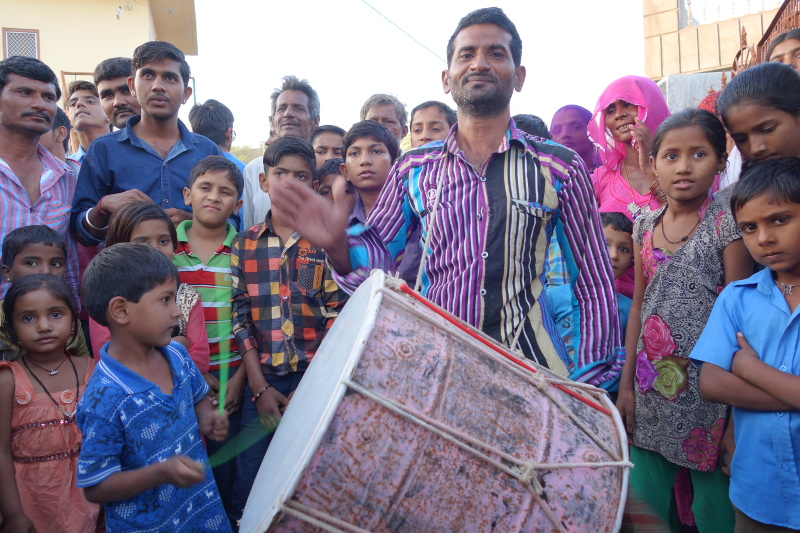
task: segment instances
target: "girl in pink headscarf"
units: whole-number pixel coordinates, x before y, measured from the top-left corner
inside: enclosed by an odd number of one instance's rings
[[[611,83],[597,101],[592,119],[588,125],[589,136],[598,147],[602,164],[595,172],[592,177],[601,212],[622,212],[632,220],[640,214],[659,208],[665,198],[657,184],[657,179],[649,164],[649,148],[650,132],[655,130],[670,114],[665,100],[658,86],[650,79],[638,76],[626,76]]]
[[[670,114],[665,100],[658,86],[650,79],[638,76],[626,76],[611,83],[597,101],[593,116],[587,127],[590,138],[597,146],[602,164],[591,174],[600,212],[621,212],[633,221],[639,215],[658,209],[667,200],[649,164],[649,152],[650,132],[655,130]],[[633,268],[630,272],[619,277],[615,283],[617,291],[632,298],[633,288]]]

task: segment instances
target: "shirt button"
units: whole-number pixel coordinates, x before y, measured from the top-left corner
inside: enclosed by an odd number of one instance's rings
[[[485,296],[487,291],[484,289],[482,289],[478,292],[480,292],[480,295]]]
[[[485,177],[487,176],[480,176],[480,181],[485,182],[487,178]]]
[[[166,205],[167,204],[169,203],[169,199],[168,198],[164,198],[163,201]]]
[[[781,365],[779,369],[780,371],[785,372],[786,372],[787,367],[785,366],[787,365]]]
[[[782,417],[784,414],[784,412],[778,412],[776,413],[778,417]]]
[[[482,215],[480,214],[481,213],[477,214],[476,218],[478,219],[476,220],[480,220],[482,219]]]
[[[481,257],[483,258],[487,258],[489,254],[487,254],[489,253],[485,251],[481,253]]]
[[[282,296],[283,300],[287,300],[288,298],[288,296],[286,295],[284,295]]]
[[[785,472],[789,472],[791,470],[791,466],[789,464],[785,464],[783,465],[783,469]]]

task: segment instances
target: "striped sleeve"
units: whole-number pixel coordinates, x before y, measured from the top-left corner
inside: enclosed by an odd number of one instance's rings
[[[567,178],[558,191],[561,221],[577,275],[575,292],[580,314],[579,328],[580,342],[577,353],[577,363],[575,371],[570,377],[575,380],[596,384],[613,381],[620,372],[624,357],[617,317],[617,305],[614,290],[612,269],[591,183],[585,166],[579,158],[575,158],[567,170]]]

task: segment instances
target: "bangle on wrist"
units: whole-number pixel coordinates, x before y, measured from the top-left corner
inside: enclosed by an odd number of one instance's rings
[[[268,383],[268,384],[264,386],[261,390],[252,397],[252,402],[256,402],[264,392],[266,392],[272,385]]]
[[[91,208],[87,210],[84,218],[87,225],[91,228],[97,231],[103,231],[107,230],[108,226],[108,224],[104,227],[98,227],[93,224],[92,223],[89,217],[89,213],[95,208]]]
[[[107,196],[102,196],[104,197],[101,197],[96,206],[102,215],[109,216],[111,215],[111,213],[102,207],[102,202],[105,198]]]

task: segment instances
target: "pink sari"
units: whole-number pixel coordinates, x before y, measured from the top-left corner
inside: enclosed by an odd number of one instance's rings
[[[598,147],[598,151],[602,164],[591,175],[600,212],[620,212],[633,221],[633,215],[629,209],[631,202],[641,206],[648,206],[652,211],[661,207],[656,199],[649,194],[643,195],[634,190],[621,172],[621,165],[626,153],[626,144],[616,142],[611,132],[606,128],[604,111],[612,103],[618,100],[623,100],[638,106],[638,119],[654,134],[659,125],[668,117],[670,113],[660,88],[651,79],[638,76],[626,76],[611,83],[605,90],[597,101],[592,118],[587,127],[590,138]],[[630,271],[616,280],[615,287],[617,291],[632,298],[633,288],[633,266]]]

